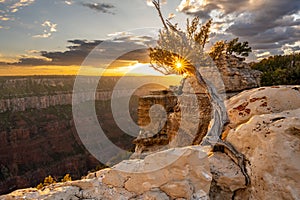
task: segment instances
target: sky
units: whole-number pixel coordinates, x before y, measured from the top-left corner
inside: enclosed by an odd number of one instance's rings
[[[135,74],[156,74],[149,67],[146,46],[155,43],[154,37],[158,34],[158,30],[162,25],[156,11],[149,0],[43,0],[0,0],[0,75],[26,75],[49,74],[76,74],[83,64],[90,65],[87,73],[93,74],[98,73],[103,64],[111,64],[106,74],[113,75],[128,73]],[[267,56],[278,54],[286,54],[300,51],[300,0],[169,0],[164,0],[161,5],[164,18],[173,17],[170,22],[177,23],[183,28],[187,17],[199,16],[203,23],[210,18],[214,19],[213,24],[210,45],[219,40],[230,40],[238,36],[241,41],[248,41],[253,50],[248,60],[258,60]],[[89,56],[96,46],[101,54],[101,59],[106,61],[98,64],[93,56]],[[90,58],[85,63],[86,58]]]

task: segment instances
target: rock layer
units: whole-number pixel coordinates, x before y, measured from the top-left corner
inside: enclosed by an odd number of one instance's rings
[[[76,101],[72,101],[72,92],[52,95],[34,96],[24,97],[20,98],[0,99],[0,114],[8,111],[16,112],[17,111],[24,111],[30,109],[43,109],[48,108],[52,106],[66,105],[77,104],[87,101],[96,100],[101,100],[103,101],[111,99],[113,91],[97,91],[96,93],[92,92],[83,92],[76,94]],[[131,90],[114,90],[114,97],[118,98],[122,97],[126,97]]]
[[[138,123],[141,128],[141,130],[138,136],[134,141],[136,145],[135,153],[131,158],[141,158],[151,153],[170,148],[187,146],[200,143],[202,138],[206,134],[211,117],[211,106],[209,98],[204,89],[199,84],[196,89],[191,87],[193,81],[195,81],[195,78],[188,78],[183,82],[182,94],[177,94],[167,90],[153,93],[150,95],[139,99],[139,105],[138,114],[139,118]],[[157,104],[161,106],[155,109],[151,112],[153,105],[157,106]]]
[[[226,92],[239,92],[244,90],[253,88],[261,86],[260,85],[260,78],[262,74],[260,71],[255,70],[251,69],[250,65],[247,63],[243,61],[243,59],[236,57],[232,55],[227,55],[225,56],[221,56],[220,59],[216,60],[215,63],[220,72],[221,75],[223,80]]]

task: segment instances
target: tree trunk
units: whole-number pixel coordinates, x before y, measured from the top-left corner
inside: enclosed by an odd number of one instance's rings
[[[206,82],[201,75],[198,70],[195,70],[195,76],[199,84],[203,85],[206,89],[211,102],[212,108],[212,118],[210,124],[210,128],[207,133],[205,137],[202,140],[201,145],[212,145],[214,144],[220,139],[224,125],[228,122],[228,117],[226,108],[224,103],[222,99],[214,86]]]
[[[226,108],[224,102],[218,93],[215,87],[204,80],[200,73],[196,69],[195,75],[198,83],[206,87],[207,93],[210,99],[212,107],[212,118],[210,122],[210,127],[206,135],[202,139],[201,146],[210,146],[212,150],[217,149],[223,148],[223,151],[227,153],[227,155],[233,159],[240,168],[245,177],[246,185],[250,185],[250,179],[245,167],[245,160],[244,155],[236,150],[233,145],[226,141],[223,141],[221,138],[224,127],[229,121]]]

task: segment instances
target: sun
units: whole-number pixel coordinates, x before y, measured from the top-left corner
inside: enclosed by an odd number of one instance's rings
[[[185,60],[179,57],[175,57],[173,61],[173,69],[179,74],[184,74],[186,70],[186,65],[187,67]]]
[[[178,69],[178,70],[182,68],[183,67],[183,63],[179,61],[178,60],[175,64],[176,69]]]

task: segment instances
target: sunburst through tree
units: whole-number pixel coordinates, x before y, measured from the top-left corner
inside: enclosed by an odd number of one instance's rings
[[[246,172],[244,164],[244,159],[243,155],[236,151],[234,147],[229,143],[221,139],[221,137],[224,126],[228,121],[227,112],[223,101],[213,85],[206,82],[200,72],[200,67],[207,66],[207,63],[212,61],[209,55],[202,50],[209,41],[210,28],[212,23],[211,19],[201,26],[199,17],[195,17],[191,22],[187,19],[187,26],[185,31],[184,31],[177,27],[177,24],[173,25],[170,21],[164,19],[160,7],[160,0],[153,0],[152,2],[158,12],[160,18],[164,27],[159,33],[156,46],[149,49],[150,53],[149,52],[151,66],[156,70],[166,75],[171,74],[183,75],[186,77],[194,77],[197,81],[191,84],[200,85],[204,88],[211,102],[212,110],[212,118],[208,132],[199,139],[199,143],[213,147],[215,145],[221,146],[229,150],[237,159],[240,167],[246,178],[246,182],[249,183],[249,178]],[[197,88],[195,85],[191,85],[192,87]]]

